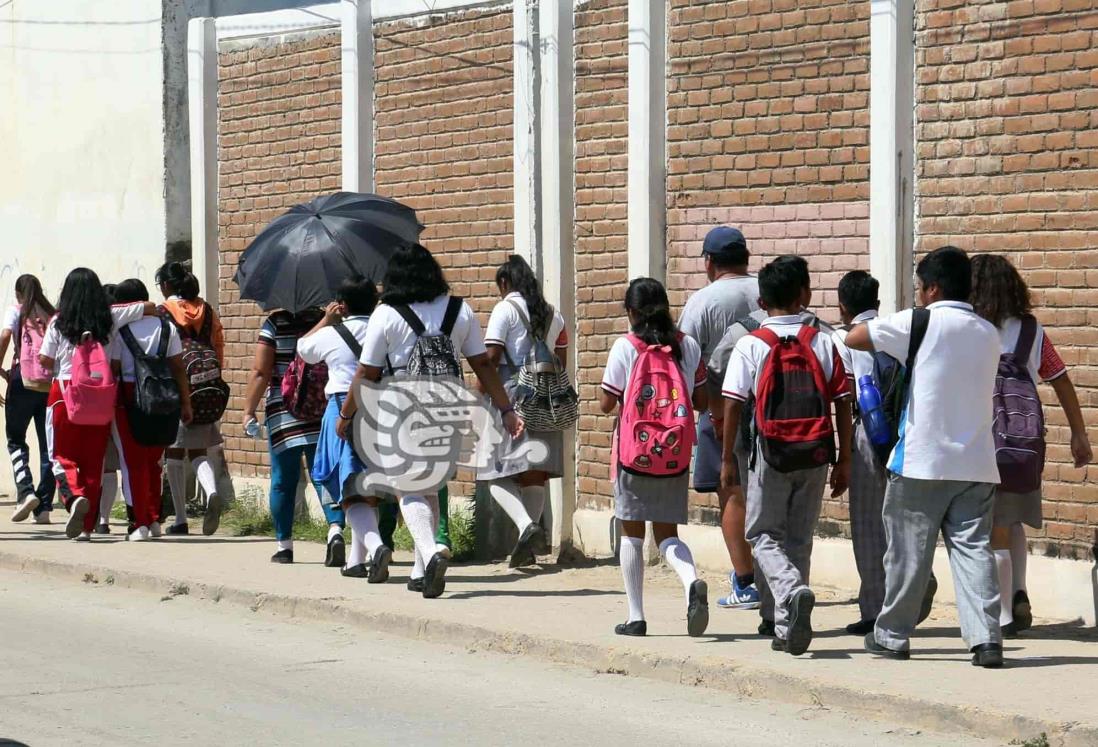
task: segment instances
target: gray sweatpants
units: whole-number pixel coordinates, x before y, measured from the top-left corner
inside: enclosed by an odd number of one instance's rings
[[[882,607],[885,593],[884,555],[887,547],[883,523],[883,504],[888,472],[879,463],[862,424],[858,423],[855,428],[849,487],[849,508],[853,549],[860,579],[859,602],[861,620],[873,620],[878,616]]]
[[[962,635],[968,648],[987,643],[1001,643],[1001,632],[998,620],[1000,600],[996,564],[990,544],[990,533],[995,485],[988,483],[913,479],[891,474],[886,491],[883,514],[885,532],[888,544],[885,556],[886,587],[884,605],[877,621],[875,634],[877,642],[893,650],[908,650],[930,575],[939,529],[944,537],[952,568]]]
[[[789,473],[776,471],[760,457],[753,470],[749,472],[746,496],[746,536],[753,548],[756,568],[764,578],[773,600],[773,613],[777,637],[786,639],[788,630],[788,601],[794,592],[808,585],[814,533],[821,508],[823,492],[827,481],[828,467]]]

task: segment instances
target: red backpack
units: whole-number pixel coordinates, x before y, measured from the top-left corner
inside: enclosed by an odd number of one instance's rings
[[[617,439],[618,458],[622,469],[631,473],[654,477],[675,477],[688,471],[695,440],[695,424],[688,385],[668,345],[650,345],[631,333],[627,338],[638,353],[623,399]]]
[[[812,348],[812,342],[820,330],[811,326],[803,326],[796,336],[780,338],[775,332],[764,326],[750,334],[766,342],[770,350],[759,377],[756,394],[755,421],[760,451],[767,464],[782,473],[811,469],[833,463],[835,454],[834,434],[831,417],[831,401],[822,365]]]

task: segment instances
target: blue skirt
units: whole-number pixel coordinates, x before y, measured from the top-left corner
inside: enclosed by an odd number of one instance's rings
[[[337,432],[340,410],[347,395],[343,394],[330,395],[322,421],[311,475],[313,480],[323,485],[334,503],[341,503],[344,488],[357,474],[365,471],[365,467],[355,452],[351,443],[340,438]]]

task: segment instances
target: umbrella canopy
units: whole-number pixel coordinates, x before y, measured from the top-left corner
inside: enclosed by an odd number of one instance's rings
[[[294,207],[268,225],[242,253],[234,280],[239,285],[241,298],[253,300],[264,310],[280,308],[294,312],[331,302],[341,282],[359,274],[377,281],[382,278],[390,257],[399,246],[417,242],[423,227],[418,221],[413,209],[394,200],[372,194],[337,192]]]

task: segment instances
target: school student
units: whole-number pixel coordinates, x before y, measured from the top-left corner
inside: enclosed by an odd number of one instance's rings
[[[139,430],[133,419],[141,417],[140,412],[131,413],[130,408],[134,403],[137,378],[135,351],[155,357],[160,352],[163,335],[168,335],[162,350],[174,377],[180,401],[180,422],[187,423],[191,418],[189,387],[183,368],[181,340],[173,324],[158,316],[142,318],[121,327],[113,342],[111,356],[115,370],[121,381],[121,390],[111,431],[112,440],[118,455],[122,489],[130,517],[130,525],[127,537],[128,541],[142,541],[162,536],[159,513],[161,508],[161,462],[165,447],[147,444],[148,438]],[[113,297],[117,303],[149,301],[148,290],[139,279],[130,279],[118,284]]]
[[[88,268],[76,268],[67,274],[59,300],[57,313],[48,324],[39,353],[40,365],[56,374],[48,397],[46,427],[51,459],[59,496],[70,515],[66,524],[66,536],[73,540],[88,541],[99,514],[104,458],[110,434],[110,415],[105,421],[91,424],[72,422],[62,391],[72,385],[74,360],[79,346],[81,356],[93,364],[103,363],[105,370],[89,368],[90,373],[100,380],[110,375],[108,352],[118,325],[129,323],[156,311],[152,304],[135,304],[111,307],[96,273]]]
[[[563,437],[561,432],[528,429],[521,439],[500,445],[492,460],[477,472],[477,480],[489,482],[491,496],[517,526],[519,537],[510,557],[510,567],[519,567],[534,563],[537,555],[548,552],[548,542],[540,522],[544,508],[548,479],[563,476]],[[550,343],[562,368],[566,365],[568,339],[563,316],[546,302],[533,270],[523,258],[513,255],[496,271],[496,285],[502,298],[492,310],[486,330],[485,341],[489,360],[498,372],[513,400],[516,389],[516,376],[534,345],[535,337]],[[541,441],[549,452],[543,462],[531,463],[523,448],[528,440]]]
[[[344,282],[339,288],[336,301],[327,307],[324,317],[297,342],[297,354],[308,364],[326,363],[329,377],[325,389],[328,400],[311,469],[311,479],[325,486],[322,500],[342,506],[347,523],[351,526],[351,546],[341,573],[347,577],[366,578],[370,584],[387,581],[392,552],[383,542],[379,529],[378,497],[356,495],[353,478],[366,468],[356,454],[351,443],[340,438],[337,432],[340,409],[347,398],[363,347],[370,316],[378,302],[376,285],[370,279],[356,278]],[[288,511],[292,520],[292,501]]]
[[[679,319],[679,330],[699,342],[704,360],[707,364],[729,327],[758,309],[758,282],[748,271],[749,253],[746,240],[740,229],[719,225],[708,232],[703,243],[702,254],[708,284],[688,298]],[[728,575],[729,593],[716,601],[719,607],[730,609],[757,609],[760,603],[750,546],[745,539],[746,508],[741,495],[720,487],[721,448],[716,427],[724,418],[719,382],[715,390],[707,394],[711,407],[700,415],[697,426],[697,443],[693,473],[694,489],[699,492],[717,492],[721,517],[721,530],[733,569]]]
[[[890,455],[883,518],[888,545],[885,556],[885,599],[874,630],[865,636],[865,647],[871,654],[897,659],[909,659],[910,638],[921,612],[939,532],[943,533],[953,572],[962,634],[977,667],[1003,666],[997,570],[990,540],[994,496],[999,477],[992,431],[992,401],[1001,346],[997,328],[975,313],[971,304],[972,268],[966,252],[947,245],[928,254],[917,264],[917,296],[923,309],[907,310],[859,324],[848,333],[845,344],[853,350],[876,350],[905,361],[915,347],[899,441]]]
[[[755,397],[755,437],[749,459],[746,496],[748,541],[752,544],[756,563],[774,597],[775,650],[799,656],[809,649],[813,634],[811,619],[816,597],[809,586],[813,537],[835,448],[831,417],[834,406],[839,455],[830,476],[833,497],[845,492],[849,476],[851,415],[846,374],[830,336],[801,318],[804,295],[803,277],[794,262],[773,261],[759,272],[760,304],[769,315],[760,328],[738,341],[729,359],[722,391],[726,399],[721,483],[729,489],[741,490],[735,448],[745,401]]]
[[[524,423],[512,407],[496,370],[490,363],[476,316],[466,301],[452,296],[441,267],[425,247],[417,244],[400,247],[390,259],[383,285],[382,303],[370,317],[359,363],[351,389],[355,389],[361,381],[379,382],[384,372],[404,375],[421,336],[448,336],[452,355],[463,356],[501,414],[504,427],[515,439],[523,433]],[[450,549],[436,540],[440,513],[438,494],[402,494],[395,497],[415,545],[415,561],[408,585],[409,590],[419,592],[426,598],[436,598],[444,592]],[[349,438],[356,405],[354,397],[347,397],[339,414],[338,433],[343,438]],[[458,369],[458,362],[455,358],[447,363]]]
[[[1064,412],[1070,431],[1070,448],[1075,468],[1080,468],[1091,462],[1093,455],[1077,395],[1067,369],[1047,333],[1032,315],[1032,301],[1028,287],[1015,267],[1004,256],[985,254],[972,257],[972,302],[974,311],[997,328],[1002,355],[1024,355],[1023,365],[1033,386],[1034,406],[1040,408],[1035,384],[1041,380],[1050,384]],[[1032,612],[1027,590],[1026,573],[1028,551],[1024,524],[1040,530],[1043,522],[1041,489],[1039,485],[1027,492],[1013,492],[1001,484],[995,494],[991,539],[999,575],[1000,603],[999,621],[1005,637],[1012,637],[1032,626]],[[1028,353],[1019,348],[1026,344]]]
[[[190,532],[186,512],[186,474],[184,459],[189,460],[197,482],[206,496],[207,503],[202,528],[203,535],[213,534],[219,525],[221,513],[230,496],[226,495],[231,489],[225,468],[219,420],[212,422],[193,421],[180,426],[177,439],[166,451],[166,472],[175,511],[174,523],[165,530],[168,535],[185,535]],[[158,269],[154,278],[165,299],[162,306],[176,326],[181,337],[190,337],[213,349],[220,368],[224,363],[224,334],[221,322],[211,306],[200,297],[198,279],[178,262],[168,262]],[[201,391],[194,392],[195,403],[214,387],[204,386]],[[218,407],[222,412],[229,393],[225,387],[224,400]]]
[[[36,523],[49,525],[55,489],[55,481],[50,463],[45,424],[48,393],[53,377],[52,371],[42,368],[38,360],[38,355],[49,320],[55,313],[54,307],[46,297],[36,276],[24,273],[15,282],[16,304],[7,310],[0,336],[0,367],[10,346],[14,340],[13,361],[9,369],[0,368],[0,374],[8,383],[6,397],[0,397],[0,404],[5,407],[7,446],[12,465],[17,493],[17,504],[12,516],[13,523],[23,521],[33,513]],[[27,431],[33,420],[38,441],[40,468],[37,488],[31,471]]]
[[[99,517],[93,533],[98,534],[111,534],[110,523],[112,510],[119,493],[119,483],[120,457],[113,438],[108,440],[107,449],[104,459]],[[116,293],[118,284],[104,282],[103,286],[106,297],[112,305],[116,303]]]
[[[647,522],[651,522],[661,556],[678,575],[684,587],[687,606],[687,632],[691,637],[704,634],[709,621],[707,584],[698,578],[690,548],[678,537],[678,525],[688,523],[690,449],[696,432],[692,411],[706,409],[705,368],[699,343],[676,328],[671,316],[666,291],[659,281],[646,277],[631,281],[623,302],[631,332],[617,339],[610,350],[599,394],[601,411],[608,415],[620,407],[611,458],[615,516],[621,521],[622,533],[619,555],[628,603],[628,620],[614,628],[617,635],[644,636],[648,632],[643,606],[644,561],[643,550]]]

